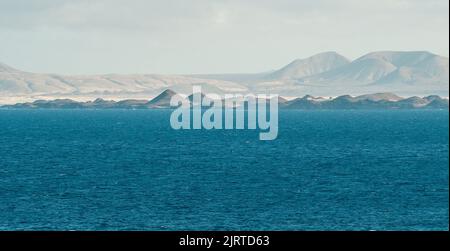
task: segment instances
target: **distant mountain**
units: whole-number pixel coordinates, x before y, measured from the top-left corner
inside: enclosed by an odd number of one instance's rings
[[[286,79],[297,79],[318,74],[332,70],[348,64],[351,62],[343,56],[342,56],[335,52],[325,52],[310,57],[305,59],[298,59],[289,64],[281,69],[270,74],[266,78],[279,80]]]
[[[18,73],[19,71],[7,65],[0,63],[0,73]]]
[[[365,55],[344,66],[319,74],[300,79],[299,82],[306,85],[326,86],[329,88],[336,87],[350,89],[359,89],[387,91],[396,91],[399,93],[428,93],[433,92],[448,96],[449,72],[449,63],[448,59],[428,52],[395,52],[388,51],[384,52],[376,52]]]
[[[308,96],[292,100],[283,105],[282,107],[288,109],[303,109],[307,110],[314,109],[327,109],[331,110],[342,109],[346,110],[351,109],[449,109],[449,101],[438,96],[431,96],[422,98],[416,97],[402,98],[394,94],[386,93],[381,94],[375,94],[363,95],[355,97],[348,95],[343,95],[332,99],[322,100]]]
[[[320,108],[322,103],[320,101],[316,101],[315,98],[312,97],[308,95],[305,96],[301,98],[297,98],[293,100],[283,103],[281,107],[285,108],[294,109],[307,109],[305,110],[312,109],[316,109]]]
[[[100,97],[105,98],[126,97],[130,98],[146,96],[153,96],[167,89],[171,89],[180,93],[189,93],[192,89],[192,85],[200,85],[204,91],[211,92],[224,93],[247,92],[248,88],[241,84],[233,82],[218,80],[207,80],[194,77],[177,75],[137,74],[120,75],[118,74],[94,75],[86,75],[70,76],[54,74],[41,74],[17,71],[10,67],[2,64],[0,67],[0,101],[2,97],[38,97],[42,98],[63,96],[68,98],[85,97],[95,98]]]
[[[335,52],[326,52],[303,59],[298,59],[278,70],[269,72],[252,74],[177,75],[139,74],[128,74],[80,75],[74,76],[54,74],[40,74],[21,71],[0,63],[0,103],[10,103],[15,100],[19,101],[43,99],[93,99],[97,98],[110,99],[138,99],[154,97],[166,89],[170,89],[177,93],[188,94],[192,92],[192,86],[201,85],[203,93],[239,93],[243,94],[254,93],[278,94],[283,96],[300,97],[309,94],[316,96],[341,96],[345,94],[358,95],[369,93],[394,93],[404,96],[425,96],[432,95],[449,96],[449,62],[447,58],[423,51],[400,52],[392,51],[371,52],[351,62]]]
[[[424,97],[416,97],[402,98],[394,94],[388,93],[380,93],[357,96],[343,95],[335,98],[328,99],[320,97],[314,97],[309,95],[289,101],[280,97],[278,101],[280,109],[302,109],[309,110],[326,109],[330,110],[367,109],[449,109],[449,101],[436,95]],[[19,109],[23,108],[32,109],[147,109],[176,108],[170,106],[170,97],[180,94],[170,90],[166,90],[152,100],[132,100],[112,101],[104,100],[99,98],[93,101],[79,102],[69,99],[43,100],[39,100],[32,102],[1,106],[0,108],[7,109]],[[190,102],[192,108],[192,95],[185,98]],[[240,107],[247,107],[247,102],[244,102]],[[210,106],[203,106],[204,109]],[[202,99],[206,96],[202,94]],[[224,106],[226,102],[221,102]]]
[[[392,93],[375,93],[377,94],[373,94],[361,95],[355,98],[357,100],[362,100],[379,101],[383,100],[388,101],[398,101],[403,99],[403,98]]]
[[[175,92],[169,89],[167,89],[156,97],[147,103],[148,106],[154,108],[159,108],[170,107],[170,100],[171,100],[173,96],[180,95]]]
[[[449,97],[449,63],[448,58],[423,51],[382,51],[370,53],[350,62],[338,54],[334,53],[322,53],[305,60],[297,60],[279,70],[269,74],[247,86],[252,90],[258,90],[292,96],[302,96],[307,93],[318,96],[337,96],[345,94],[360,95],[366,93],[378,93],[391,92],[406,96],[439,94],[438,95]]]
[[[443,99],[438,96],[433,96],[432,98],[428,97],[425,97],[425,99],[429,102],[426,106],[427,108],[434,109],[449,109],[449,100],[447,99]]]

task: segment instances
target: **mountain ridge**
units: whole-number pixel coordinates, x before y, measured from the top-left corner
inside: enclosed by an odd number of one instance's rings
[[[308,76],[314,75],[334,69],[338,68],[351,62],[351,61],[336,52],[324,52],[302,59],[297,59],[280,69],[270,74],[268,78],[277,79],[296,79]]]
[[[358,96],[344,95],[333,98],[314,97],[310,95],[306,95],[300,98],[289,100],[279,97],[278,102],[281,109],[319,110],[321,109],[333,110],[376,109],[449,109],[449,100],[436,95],[422,97],[412,96],[414,97],[403,98],[392,93],[376,93],[374,94],[367,94]],[[149,100],[142,100],[130,99],[118,101],[106,100],[98,98],[93,101],[77,101],[70,99],[38,100],[31,102],[0,106],[0,108],[7,109],[170,109],[177,108],[170,105],[170,100],[173,96],[178,95],[183,96],[169,89],[167,89],[153,99]],[[183,98],[190,103],[192,108],[193,103],[192,94]],[[206,96],[202,92],[202,99]]]
[[[0,62],[0,104],[4,99],[19,100],[84,97],[88,99],[121,97],[125,98],[152,97],[167,89],[182,93],[187,93],[191,90],[193,85],[201,85],[204,92],[225,93],[273,93],[286,96],[302,96],[308,94],[319,96],[337,96],[346,94],[359,95],[367,93],[376,93],[391,92],[407,96],[415,96],[438,95],[448,97],[449,69],[449,62],[448,58],[424,51],[380,51],[368,53],[352,61],[335,52],[326,52],[317,54],[307,58],[296,60],[278,70],[264,73],[234,74],[176,75],[146,74],[69,75],[34,73],[21,71]]]
[[[344,67],[306,78],[307,81],[312,82],[316,81],[319,82],[324,81],[333,82],[345,80],[369,84],[385,83],[387,82],[391,83],[396,81],[400,83],[409,81],[412,82],[411,77],[415,74],[422,78],[424,74],[429,73],[430,77],[436,76],[441,77],[446,77],[443,81],[448,83],[448,58],[444,57],[424,51],[409,51],[405,52],[389,51],[381,51],[369,53],[356,59]],[[393,78],[392,74],[396,72],[398,73],[402,72],[407,73],[406,70],[410,70],[409,74],[405,76],[401,74],[397,74],[397,78]],[[429,77],[428,80],[434,80]]]

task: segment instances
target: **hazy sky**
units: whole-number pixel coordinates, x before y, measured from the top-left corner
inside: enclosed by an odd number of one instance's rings
[[[297,58],[302,58],[324,51],[335,51],[352,59],[371,51],[384,50],[425,50],[445,56],[449,55],[449,0],[279,0],[75,0],[0,0],[0,62],[28,71],[79,74],[104,73],[211,73],[238,72],[259,72],[278,68]]]

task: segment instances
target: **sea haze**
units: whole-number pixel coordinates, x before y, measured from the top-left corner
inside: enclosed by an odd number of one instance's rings
[[[170,110],[0,110],[0,230],[260,230],[448,230],[449,198],[449,115],[447,110],[324,111],[280,110],[279,139],[268,142],[258,140],[258,131],[246,130],[172,130],[169,123]]]

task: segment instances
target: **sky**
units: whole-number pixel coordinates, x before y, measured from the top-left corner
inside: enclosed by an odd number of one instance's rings
[[[208,73],[250,73],[267,71],[279,68],[298,58],[305,58],[324,51],[336,51],[352,60],[369,52],[384,50],[424,50],[447,57],[449,53],[449,0],[443,0],[230,0],[17,0],[0,0],[0,62],[22,70],[33,72],[71,74],[140,73],[183,74]]]

